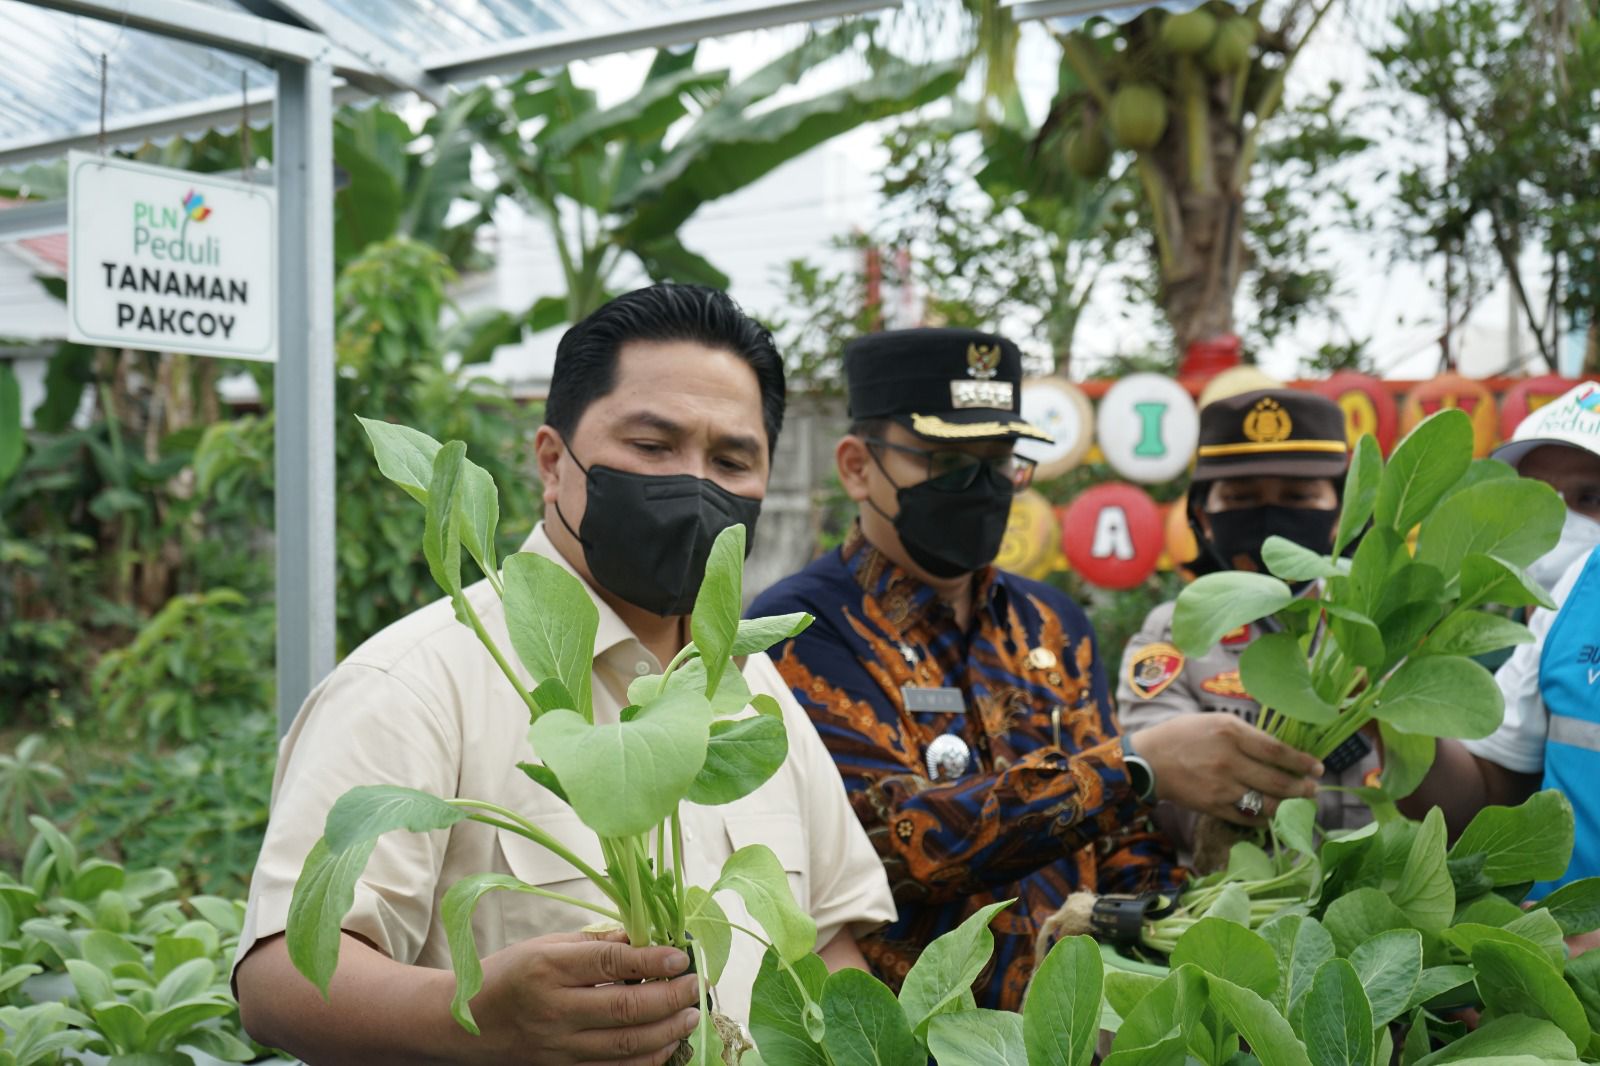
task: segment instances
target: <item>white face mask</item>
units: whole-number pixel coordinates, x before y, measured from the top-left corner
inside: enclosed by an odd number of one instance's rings
[[[1527,567],[1528,574],[1548,591],[1552,590],[1571,566],[1600,543],[1600,523],[1569,509],[1567,513],[1559,542],[1553,549]]]

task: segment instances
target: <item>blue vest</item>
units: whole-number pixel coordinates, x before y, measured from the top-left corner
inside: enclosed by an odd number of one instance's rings
[[[1575,846],[1569,866],[1560,879],[1536,885],[1530,897],[1539,898],[1566,882],[1600,874],[1600,549],[1593,550],[1546,637],[1540,661],[1539,683],[1550,726],[1546,744],[1543,788],[1561,789],[1573,805],[1576,821]]]

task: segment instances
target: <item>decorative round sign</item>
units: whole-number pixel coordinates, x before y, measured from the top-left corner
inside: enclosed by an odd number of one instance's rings
[[[1197,407],[1202,409],[1215,400],[1226,398],[1257,390],[1284,387],[1284,383],[1252,365],[1242,365],[1222,371],[1205,384],[1197,400]]]
[[[1093,411],[1090,401],[1077,386],[1060,377],[1047,377],[1023,382],[1020,409],[1022,419],[1052,435],[1054,444],[1023,438],[1017,440],[1016,453],[1037,462],[1036,480],[1045,480],[1061,476],[1080,464],[1093,444]]]
[[[1063,547],[1071,567],[1090,584],[1107,589],[1126,589],[1136,586],[1152,574],[1163,551],[1165,537],[1160,509],[1145,491],[1133,485],[1112,482],[1095,486],[1077,497],[1067,508],[1063,522]]]
[[[1540,408],[1563,394],[1577,384],[1576,379],[1570,379],[1555,375],[1545,375],[1521,381],[1509,388],[1502,396],[1499,419],[1499,431],[1502,440],[1511,440],[1520,422]]]
[[[1183,566],[1193,561],[1199,554],[1198,544],[1188,520],[1187,507],[1187,492],[1175,502],[1167,506],[1164,524],[1164,547],[1166,555],[1173,567]]]
[[[994,564],[1002,569],[1035,579],[1041,578],[1050,572],[1057,558],[1060,535],[1059,519],[1049,500],[1037,491],[1029,489],[1013,499],[1002,544]]]
[[[1335,401],[1344,411],[1348,441],[1352,450],[1361,436],[1370,434],[1375,437],[1383,454],[1387,455],[1396,443],[1398,412],[1392,395],[1379,379],[1365,374],[1342,370],[1325,380],[1309,384],[1310,390]]]
[[[1135,482],[1158,483],[1171,480],[1187,470],[1198,442],[1198,412],[1188,392],[1174,379],[1151,373],[1138,373],[1121,379],[1108,390],[1100,404],[1097,419],[1097,441],[1109,465],[1121,475]]]
[[[1401,435],[1406,434],[1424,419],[1442,409],[1455,408],[1465,411],[1471,418],[1474,435],[1474,455],[1481,458],[1488,455],[1497,442],[1497,415],[1493,393],[1482,383],[1455,373],[1446,373],[1419,384],[1407,395],[1401,411]]]

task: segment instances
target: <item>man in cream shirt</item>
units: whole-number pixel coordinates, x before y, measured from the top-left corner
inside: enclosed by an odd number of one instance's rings
[[[698,993],[683,953],[580,932],[589,913],[525,893],[493,892],[480,902],[472,924],[485,971],[485,988],[471,1003],[483,1035],[461,1031],[448,1013],[455,982],[438,910],[445,891],[462,876],[490,870],[597,904],[603,898],[573,867],[523,838],[471,821],[428,834],[392,833],[380,839],[355,892],[328,1001],[291,967],[282,935],[295,880],[333,802],[352,786],[387,783],[501,804],[528,817],[596,868],[604,865],[596,839],[564,804],[519,773],[514,763],[537,758],[527,740],[527,709],[474,636],[442,600],[395,623],[359,647],[312,693],[281,748],[267,838],[254,876],[235,975],[245,1027],[257,1038],[313,1062],[663,1063],[696,1024]],[[583,578],[600,613],[593,677],[596,721],[616,721],[634,677],[655,672],[688,640],[686,619],[712,537],[727,525],[755,521],[783,413],[783,371],[769,334],[718,291],[665,284],[619,297],[567,332],[558,349],[545,423],[535,438],[548,516],[524,546]],[[684,808],[686,878],[709,885],[732,850],[763,843],[779,856],[799,902],[818,922],[818,949],[831,968],[865,965],[854,938],[895,916],[883,869],[851,810],[834,764],[765,653],[742,666],[751,690],[779,700],[789,735],[789,757],[771,781],[733,805]],[[735,932],[733,953],[717,987],[718,1009],[744,1023],[762,948]],[[467,593],[500,647],[510,647],[499,599],[482,581]],[[736,924],[754,925],[736,896],[718,897]]]

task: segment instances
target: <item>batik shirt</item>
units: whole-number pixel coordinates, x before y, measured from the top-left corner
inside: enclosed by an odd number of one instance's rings
[[[1061,591],[991,568],[976,577],[973,618],[964,632],[935,591],[892,564],[855,530],[844,545],[757,597],[751,615],[807,611],[817,619],[803,634],[773,652],[777,667],[815,723],[839,768],[854,808],[885,864],[900,919],[862,940],[861,948],[882,977],[896,989],[927,944],[991,902],[1017,899],[991,923],[996,945],[993,960],[973,987],[980,1007],[1017,1010],[1031,974],[1038,927],[1076,890],[1132,892],[1169,887],[1178,875],[1169,844],[1155,832],[1129,784],[1094,634],[1083,612]],[[954,779],[931,780],[926,760],[929,744],[946,733],[965,743],[970,764]],[[956,689],[965,707],[964,713],[907,711],[907,689]]]

